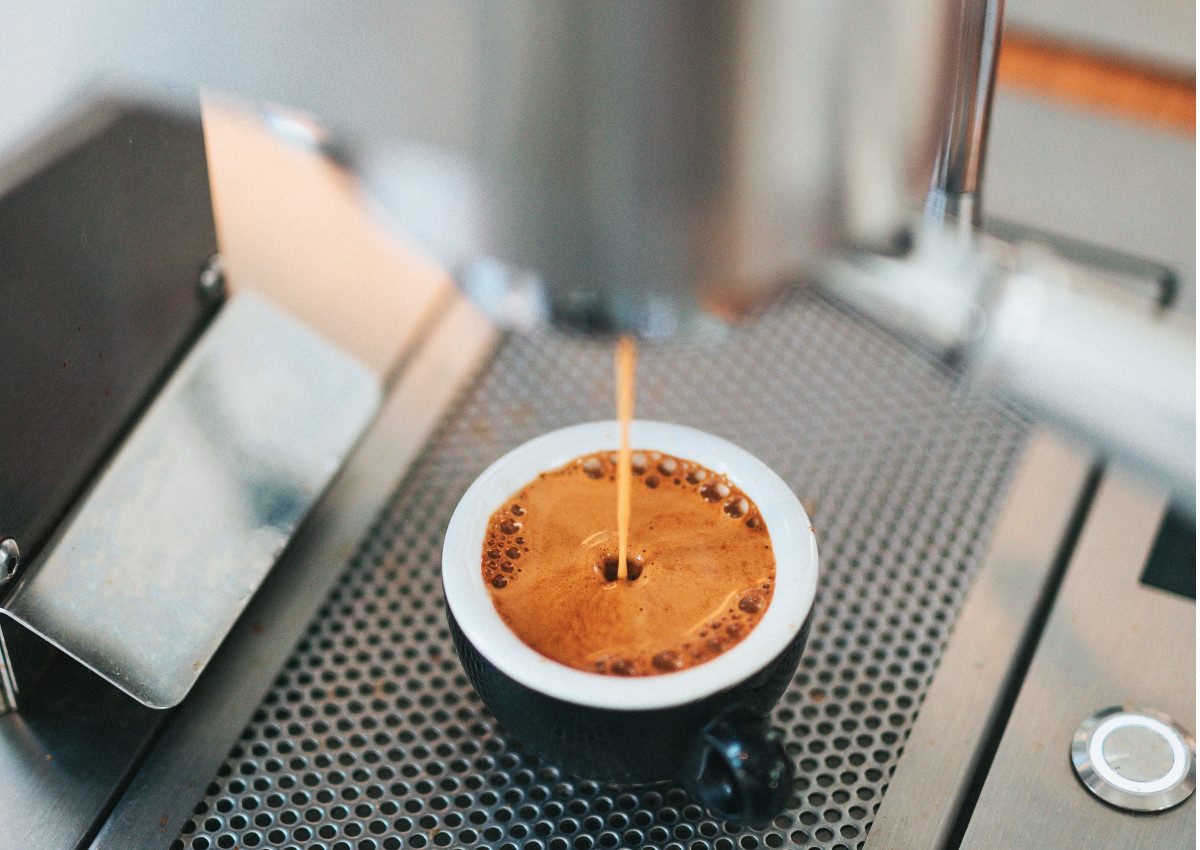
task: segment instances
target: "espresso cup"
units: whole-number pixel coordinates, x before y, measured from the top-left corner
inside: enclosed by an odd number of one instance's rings
[[[450,631],[464,671],[486,706],[511,735],[552,764],[575,776],[616,784],[679,783],[718,818],[760,824],[780,813],[790,794],[793,769],[777,734],[768,727],[767,716],[794,676],[808,633],[818,574],[817,541],[803,506],[787,485],[762,462],[730,442],[685,426],[638,420],[631,425],[631,445],[635,451],[657,451],[701,464],[736,485],[756,504],[768,530],[776,562],[775,591],[761,620],[741,641],[713,659],[679,671],[640,677],[604,675],[571,668],[539,654],[514,635],[496,611],[481,572],[484,539],[490,516],[526,483],[583,455],[619,447],[619,423],[608,421],[572,426],[531,440],[497,460],[468,487],[449,522],[443,550],[442,579]]]

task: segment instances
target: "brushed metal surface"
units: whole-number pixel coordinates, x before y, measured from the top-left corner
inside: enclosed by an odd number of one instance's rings
[[[22,697],[21,711],[0,716],[0,845],[3,850],[54,850],[75,848],[92,833],[137,760],[154,737],[165,714],[143,706],[67,656],[57,652],[37,680],[40,686]]]
[[[1154,815],[1134,814],[1113,809],[1093,797],[1075,777],[1069,754],[1076,728],[1094,711],[1131,702],[1153,708],[1179,720],[1194,733],[1195,705],[1195,601],[1143,585],[1138,581],[1166,506],[1161,498],[1118,473],[1109,473],[1102,483],[1068,568],[1059,594],[961,845],[964,850],[1002,846],[1035,846],[1068,850],[1075,848],[1179,848],[1195,845],[1196,805],[1194,796],[1174,809]]]
[[[873,0],[856,5],[770,0],[749,4],[699,4],[676,0],[603,4],[510,2],[502,6],[449,4],[437,14],[445,20],[457,12],[465,23],[462,38],[441,48],[442,66],[412,74],[421,102],[383,135],[351,135],[332,146],[399,226],[458,276],[467,294],[491,317],[518,329],[546,322],[659,337],[706,327],[717,317],[742,316],[779,287],[815,274],[832,253],[853,244],[892,252],[906,238],[909,206],[919,202],[943,126],[944,98],[958,55],[950,48],[962,4],[949,0]],[[299,105],[324,116],[338,129],[343,97],[325,99],[331,67],[314,76]],[[397,28],[386,52],[411,61],[434,28],[414,21],[413,28]],[[445,76],[445,63],[463,67],[469,81],[465,96],[430,81]],[[454,135],[434,137],[418,118],[428,109]],[[349,130],[383,114],[381,101],[363,115],[347,116]]]
[[[2,611],[150,707],[163,708],[177,704],[190,688],[305,514],[330,480],[376,411],[380,393],[378,378],[257,296],[243,292],[230,300],[161,391],[38,561],[23,573]]]
[[[55,524],[219,303],[200,297],[196,285],[201,267],[217,251],[203,138],[196,106],[192,115],[112,99],[90,102],[56,128],[56,133],[0,166],[0,539],[15,538],[25,564],[30,565]]]
[[[93,850],[166,847],[192,814],[197,796],[209,782],[320,604],[405,470],[416,459],[442,415],[495,348],[496,333],[467,302],[451,291],[450,303],[423,317],[422,327],[400,358],[405,368],[368,432],[295,537],[187,698],[174,712],[129,786],[94,839]],[[42,844],[47,848],[75,846],[68,840]],[[0,847],[5,847],[5,823],[0,819]]]
[[[1027,445],[982,566],[962,608],[877,815],[865,847],[869,850],[928,850],[948,846],[970,783],[979,769],[989,735],[997,733],[999,702],[1005,689],[1018,686],[1013,680],[1032,616],[1044,600],[1065,535],[1086,484],[1091,461],[1088,455],[1047,431],[1035,432]]]

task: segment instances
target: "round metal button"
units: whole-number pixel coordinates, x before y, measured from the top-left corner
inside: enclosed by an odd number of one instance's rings
[[[1153,709],[1131,706],[1106,708],[1086,719],[1074,735],[1071,747],[1072,762],[1078,776],[1087,789],[1107,803],[1126,810],[1144,812],[1165,810],[1182,802],[1193,793],[1196,783],[1195,743],[1193,737],[1170,717]]]

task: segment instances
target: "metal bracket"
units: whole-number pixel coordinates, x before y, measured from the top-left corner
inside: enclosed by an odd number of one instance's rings
[[[74,512],[51,539],[37,562],[27,566],[5,602],[3,612],[148,706],[162,708],[177,704],[185,695],[289,539],[374,415],[381,395],[377,377],[258,296],[243,292],[232,297],[162,390]]]

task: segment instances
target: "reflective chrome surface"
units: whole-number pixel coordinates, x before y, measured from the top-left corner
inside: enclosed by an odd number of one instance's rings
[[[496,333],[466,301],[451,291],[455,299],[448,310],[433,317],[417,336],[421,342],[388,394],[375,421],[283,555],[186,700],[172,714],[156,744],[94,840],[96,850],[125,850],[132,847],[163,846],[191,817],[198,791],[206,786],[226,755],[230,744],[288,658],[314,612],[328,592],[407,468],[421,455],[422,448],[462,388],[495,350]],[[0,848],[23,850],[22,836],[6,821],[0,823]],[[76,846],[68,837],[51,846]]]
[[[1089,442],[1097,452],[1146,476],[1189,511],[1196,510],[1196,346],[1194,321],[1185,315],[1164,313],[1035,244],[1012,246],[991,243],[987,255],[961,243],[952,233],[926,231],[910,254],[903,258],[861,257],[839,265],[828,288],[874,319],[961,366],[965,379],[981,390],[1010,398],[1069,436]]]
[[[0,543],[0,586],[14,578],[19,567],[21,559],[19,546],[13,538],[4,538]]]
[[[924,192],[943,122],[944,85],[955,57],[957,10],[950,0],[865,0],[853,3],[783,2],[698,4],[683,0],[585,4],[560,1],[451,6],[462,39],[445,45],[444,63],[460,65],[467,81],[465,97],[432,83],[422,93],[424,102],[391,130],[397,142],[389,145],[377,130],[334,142],[331,149],[354,170],[394,220],[459,276],[485,312],[518,325],[548,316],[571,326],[662,336],[690,328],[702,312],[738,316],[775,288],[812,272],[832,251],[853,244],[889,251]],[[410,43],[429,38],[430,27],[396,32],[395,54],[406,57]],[[480,288],[479,258],[511,268]],[[312,103],[313,108],[340,129],[337,103]],[[512,287],[526,284],[532,272],[542,284],[536,299],[523,291]]]
[[[196,285],[201,266],[217,249],[198,102],[156,105],[110,95],[80,104],[20,154],[0,160],[0,538],[15,539],[27,564],[35,559],[53,530],[212,315],[220,298],[198,298]]]
[[[296,528],[374,414],[380,395],[378,378],[258,297],[244,292],[232,298],[176,371],[73,514],[19,579],[5,604],[4,613],[64,650],[146,705],[163,708],[181,701]]]
[[[960,233],[966,235],[982,225],[981,189],[993,90],[1002,29],[1004,0],[965,0],[960,6],[961,13],[957,64],[947,134],[938,155],[933,177],[933,185],[926,207],[927,219],[940,224],[945,219],[957,220]]]
[[[1183,802],[1195,791],[1196,779],[1195,741],[1191,735],[1169,716],[1150,708],[1135,706],[1116,706],[1097,712],[1084,721],[1073,737],[1070,748],[1072,763],[1079,778],[1086,788],[1102,800],[1121,809],[1138,812],[1162,811]]]

